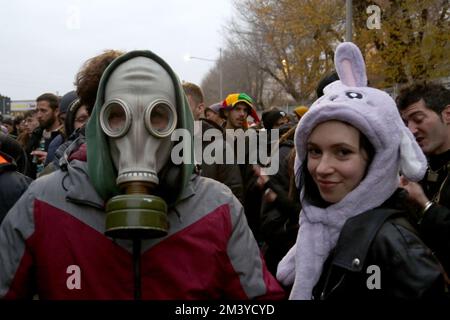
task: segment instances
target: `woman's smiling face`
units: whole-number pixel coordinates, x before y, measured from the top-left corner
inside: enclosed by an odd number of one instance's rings
[[[330,203],[336,203],[343,199],[347,194],[357,187],[364,177],[368,163],[368,156],[366,151],[361,147],[360,138],[360,132],[355,128],[343,122],[334,120],[321,123],[314,128],[309,137],[307,144],[307,168],[318,188],[321,196],[324,200]]]

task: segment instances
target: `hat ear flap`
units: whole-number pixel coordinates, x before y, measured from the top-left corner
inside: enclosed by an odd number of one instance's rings
[[[426,171],[427,163],[425,156],[420,148],[407,128],[405,127],[402,131],[402,136],[400,144],[400,170],[403,175],[409,180],[414,181],[418,181],[422,179]]]
[[[350,42],[344,42],[339,45],[336,50],[335,55],[335,62],[336,70],[338,74],[339,78],[344,85],[352,87],[363,87],[367,86],[367,80],[365,64],[361,52],[358,47],[354,44]]]

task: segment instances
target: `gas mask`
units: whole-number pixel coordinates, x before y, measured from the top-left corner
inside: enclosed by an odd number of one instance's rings
[[[106,204],[106,235],[116,238],[154,238],[166,235],[168,230],[167,205],[163,199],[153,194],[160,183],[158,175],[169,160],[172,144],[170,136],[177,126],[177,118],[175,88],[169,73],[160,65],[147,57],[135,57],[119,65],[112,73],[105,86],[104,103],[100,112],[100,125],[102,130],[107,137],[111,157],[118,174],[116,183],[123,194],[111,198]]]

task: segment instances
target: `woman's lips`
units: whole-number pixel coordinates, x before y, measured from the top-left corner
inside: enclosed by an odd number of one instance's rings
[[[338,184],[339,183],[334,181],[318,180],[318,184],[320,188],[327,189],[331,188]]]

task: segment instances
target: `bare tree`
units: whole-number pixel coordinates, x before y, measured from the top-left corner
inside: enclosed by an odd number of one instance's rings
[[[245,92],[255,99],[255,104],[258,109],[263,109],[266,102],[263,95],[265,87],[265,83],[267,78],[263,71],[257,68],[239,47],[228,44],[226,49],[222,52],[222,61],[217,63],[209,72],[202,81],[201,86],[205,95],[205,101],[207,105],[216,102],[218,95],[220,97],[218,84],[220,80],[220,68],[222,68],[222,87],[225,96],[231,93]]]
[[[333,48],[342,40],[343,32],[343,9],[336,6],[337,0],[326,0],[319,2],[304,0],[239,0],[234,2],[238,13],[238,18],[229,25],[228,42],[237,45],[256,66],[281,86],[296,102],[301,103],[311,99],[315,88],[321,77],[332,69]]]

